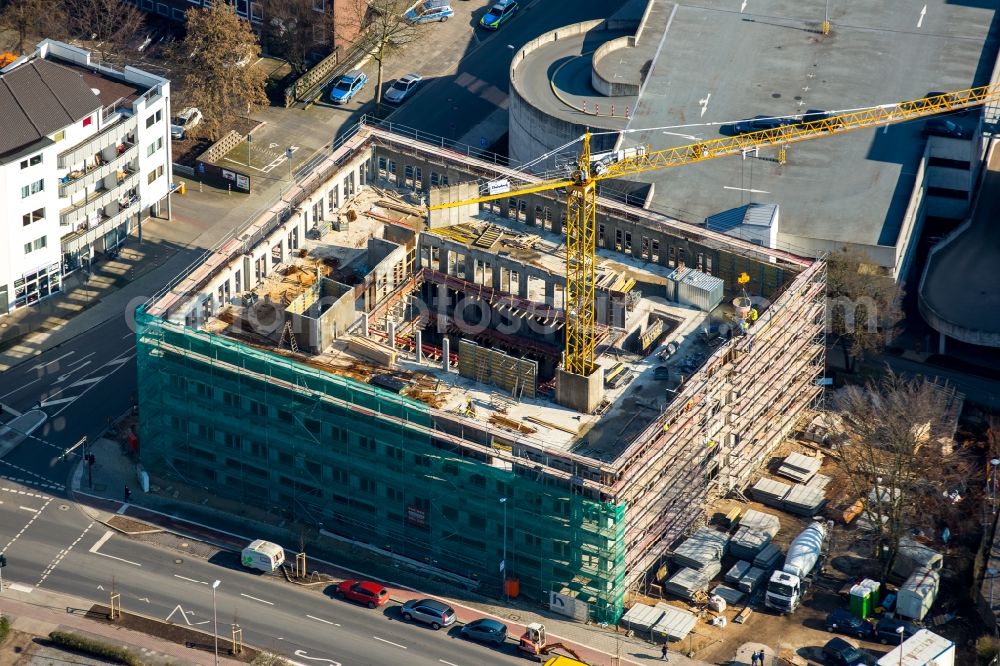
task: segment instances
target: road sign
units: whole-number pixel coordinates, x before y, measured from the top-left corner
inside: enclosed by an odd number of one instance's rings
[[[247,141],[248,143],[252,143],[252,134],[247,134]]]
[[[200,162],[198,164],[198,172],[203,174],[205,171],[205,167],[204,163]]]
[[[289,147],[285,149],[285,156],[287,159],[291,159],[293,154],[293,151],[291,147]]]
[[[483,137],[480,138],[480,146],[483,148],[487,148],[489,144],[487,138],[483,136]]]
[[[504,572],[505,568],[505,560],[501,560],[499,567],[499,570],[501,574]]]

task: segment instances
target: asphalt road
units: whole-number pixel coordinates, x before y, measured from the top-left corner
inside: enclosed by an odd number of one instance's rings
[[[459,73],[434,79],[389,117],[391,122],[454,139],[462,137],[498,109],[506,109],[509,90],[509,70],[513,54],[526,43],[544,33],[571,23],[607,17],[625,4],[623,0],[575,0],[572,4],[572,11],[568,13],[566,3],[561,0],[538,0],[533,3],[526,2],[511,20],[494,33],[476,26],[476,36],[463,57]],[[482,11],[472,15],[477,21]]]
[[[457,626],[438,631],[402,621],[396,604],[373,610],[332,598],[330,589],[307,589],[287,583],[283,579],[241,569],[237,554],[220,551],[206,559],[186,553],[178,546],[177,551],[129,539],[90,519],[60,498],[37,492],[23,492],[11,483],[0,484],[0,544],[9,561],[3,577],[6,586],[22,594],[40,588],[107,604],[112,586],[120,593],[124,612],[132,611],[213,633],[213,580],[220,580],[216,600],[220,635],[227,635],[233,622],[241,624],[245,643],[285,654],[300,663],[357,665],[405,663],[424,666],[462,666],[517,663],[516,645],[511,641],[497,650],[459,639]]]

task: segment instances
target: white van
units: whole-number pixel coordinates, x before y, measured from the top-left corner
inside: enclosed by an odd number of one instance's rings
[[[244,567],[256,569],[269,573],[275,571],[286,560],[283,548],[274,543],[257,539],[242,550],[241,562]]]

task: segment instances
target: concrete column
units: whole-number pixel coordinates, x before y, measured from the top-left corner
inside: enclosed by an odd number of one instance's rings
[[[415,333],[415,346],[416,360],[417,364],[422,363],[423,359],[422,346],[422,331],[418,330]]]
[[[366,338],[369,337],[369,318],[368,313],[361,313],[361,320],[362,336]]]
[[[396,341],[395,343],[396,331],[396,327],[395,322],[388,322],[388,330],[389,346],[393,349],[395,349]]]
[[[442,361],[443,367],[445,371],[449,371],[450,348],[450,342],[448,338],[444,337],[442,341]]]
[[[494,261],[492,265],[492,285],[494,290],[498,291],[502,291],[502,273],[504,269]]]
[[[449,270],[449,261],[450,251],[443,246],[439,248],[438,263],[438,271],[442,273],[448,274]]]
[[[523,267],[519,272],[518,287],[518,296],[523,299],[528,299],[529,290],[529,278]]]
[[[555,283],[549,279],[546,279],[545,282],[544,293],[545,303],[550,305],[554,305],[555,289]]]
[[[946,335],[943,333],[939,333],[939,349],[938,353],[942,355],[946,354]]]
[[[476,275],[477,265],[477,261],[470,251],[465,256],[465,280],[479,284],[478,283],[477,274]]]

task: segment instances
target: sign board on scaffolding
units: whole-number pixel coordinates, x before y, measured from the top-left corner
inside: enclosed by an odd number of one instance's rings
[[[549,606],[551,611],[567,616],[581,622],[586,622],[589,618],[589,604],[570,596],[551,591],[550,592]]]
[[[511,187],[510,181],[506,179],[499,179],[487,183],[487,188],[490,195],[502,194],[510,191]]]

